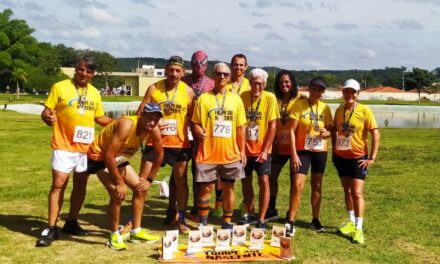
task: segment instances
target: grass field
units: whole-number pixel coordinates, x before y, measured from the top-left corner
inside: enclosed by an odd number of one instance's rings
[[[347,239],[336,234],[336,228],[347,219],[343,201],[343,192],[334,168],[329,161],[324,181],[321,220],[328,231],[319,235],[307,227],[311,219],[310,198],[310,188],[306,188],[297,220],[297,233],[293,239],[295,255],[298,263],[440,263],[440,196],[439,192],[440,148],[440,129],[381,129],[381,146],[377,161],[367,177],[365,192],[367,205],[364,225],[366,245],[354,245]],[[60,240],[47,248],[35,248],[35,242],[47,222],[47,196],[51,181],[50,170],[50,147],[51,129],[43,124],[37,115],[29,115],[0,111],[0,180],[0,263],[120,263],[156,263],[158,257],[154,245],[144,244],[129,244],[126,252],[115,252],[103,246],[108,237],[106,209],[108,197],[103,187],[94,175],[90,177],[87,196],[82,212],[80,222],[91,234],[86,237],[71,237],[61,234]],[[143,226],[162,233],[167,227],[161,224],[168,202],[158,198],[158,186],[151,188],[143,219]],[[285,214],[287,208],[289,181],[286,167],[280,178],[280,191],[277,206],[281,215]],[[63,225],[68,212],[69,186],[65,198],[66,203],[61,213],[59,226]],[[130,202],[124,202],[122,221],[126,221],[130,210]],[[236,184],[237,202],[241,200],[241,184]],[[166,177],[171,169],[167,166],[160,173],[159,178]],[[137,167],[139,163],[139,155],[131,162]],[[215,224],[221,223],[214,219]]]

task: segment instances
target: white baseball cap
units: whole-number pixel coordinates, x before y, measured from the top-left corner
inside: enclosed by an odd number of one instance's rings
[[[350,80],[345,81],[343,88],[343,89],[348,88],[354,89],[354,90],[358,91],[360,90],[360,86],[359,82],[353,79],[348,79]]]

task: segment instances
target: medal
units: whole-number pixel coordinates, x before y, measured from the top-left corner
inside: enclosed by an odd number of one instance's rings
[[[253,120],[249,122],[249,127],[251,128],[255,128],[256,126],[256,121]]]
[[[316,119],[313,126],[313,130],[317,132],[318,132],[320,128],[319,127],[318,121]]]
[[[173,112],[173,110],[171,104],[167,104],[167,106],[165,108],[165,112],[167,115],[171,115]]]

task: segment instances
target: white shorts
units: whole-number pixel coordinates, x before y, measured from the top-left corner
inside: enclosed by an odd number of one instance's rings
[[[61,150],[53,150],[52,157],[52,167],[53,169],[61,172],[68,173],[72,172],[73,170],[78,173],[87,171],[87,154],[79,152],[72,152]]]

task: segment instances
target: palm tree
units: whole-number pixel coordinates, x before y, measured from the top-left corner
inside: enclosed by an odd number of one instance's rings
[[[17,99],[19,99],[20,91],[19,82],[25,83],[27,80],[28,75],[27,74],[22,68],[15,68],[13,72],[12,73],[12,79],[16,81],[16,85]]]

